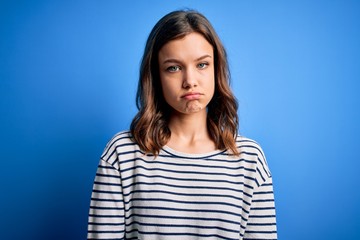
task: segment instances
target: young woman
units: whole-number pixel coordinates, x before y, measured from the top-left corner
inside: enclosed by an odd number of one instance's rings
[[[137,106],[140,110],[131,123],[131,131],[118,133],[108,144],[101,158],[94,184],[89,214],[88,239],[163,239],[170,240],[187,239],[277,239],[275,211],[273,194],[272,179],[263,152],[256,142],[238,135],[237,102],[229,87],[229,73],[225,50],[209,21],[200,13],[193,11],[174,11],[163,17],[155,26],[148,37],[142,61],[137,96]]]

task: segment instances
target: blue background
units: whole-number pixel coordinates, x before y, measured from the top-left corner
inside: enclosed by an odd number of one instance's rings
[[[93,181],[99,157],[108,140],[117,132],[129,128],[130,121],[136,112],[135,97],[139,64],[147,36],[154,24],[166,13],[184,7],[194,8],[205,14],[213,24],[228,51],[232,77],[232,86],[239,101],[240,130],[242,134],[258,141],[265,151],[274,178],[279,239],[360,239],[359,149],[360,119],[359,113],[360,39],[360,1],[137,1],[99,1],[2,1],[0,5],[0,106],[1,156],[0,239],[86,239],[88,209]]]

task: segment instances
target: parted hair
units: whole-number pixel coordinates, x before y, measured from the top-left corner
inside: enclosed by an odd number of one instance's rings
[[[158,54],[161,48],[169,41],[182,38],[188,34],[195,32],[200,34],[212,45],[214,53],[215,85],[215,90],[214,95],[207,107],[207,125],[208,131],[217,148],[221,150],[228,150],[231,154],[238,155],[239,153],[235,141],[238,130],[238,117],[237,112],[238,106],[237,101],[230,88],[230,75],[226,52],[218,36],[210,23],[205,16],[198,12],[191,10],[172,11],[158,21],[150,33],[148,38],[146,44],[140,67],[140,72],[136,100],[136,105],[139,111],[131,122],[130,128],[133,139],[145,153],[151,153],[157,156],[161,148],[169,141],[171,134],[168,124],[169,119],[172,109],[166,102],[163,95],[160,79],[159,72]]]

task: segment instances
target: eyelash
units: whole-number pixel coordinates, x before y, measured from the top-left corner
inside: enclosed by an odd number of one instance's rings
[[[175,72],[182,69],[181,68],[180,66],[169,66],[169,67],[165,69],[169,72]],[[173,69],[176,68],[176,70]]]
[[[166,71],[171,72],[176,72],[182,69],[181,68],[180,66],[168,66],[170,67],[166,68]],[[197,63],[197,67],[200,69],[205,69],[208,65],[209,67],[209,63],[207,62],[203,62],[198,64]],[[200,66],[203,65],[202,67]]]
[[[207,67],[208,65],[209,67],[209,63],[207,62],[201,62],[203,63],[199,63],[197,66],[199,67],[201,65],[205,65],[202,67],[199,68],[202,69],[203,69]]]

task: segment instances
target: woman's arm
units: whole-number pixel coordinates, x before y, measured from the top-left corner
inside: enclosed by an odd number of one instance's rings
[[[124,239],[125,231],[124,208],[122,188],[119,171],[106,161],[100,160],[94,183],[90,206],[88,225],[88,239]]]
[[[274,196],[273,191],[272,178],[270,177],[259,187],[254,191],[251,206],[250,212],[243,240],[257,239],[268,240],[278,239],[277,238],[276,217],[275,212]]]

